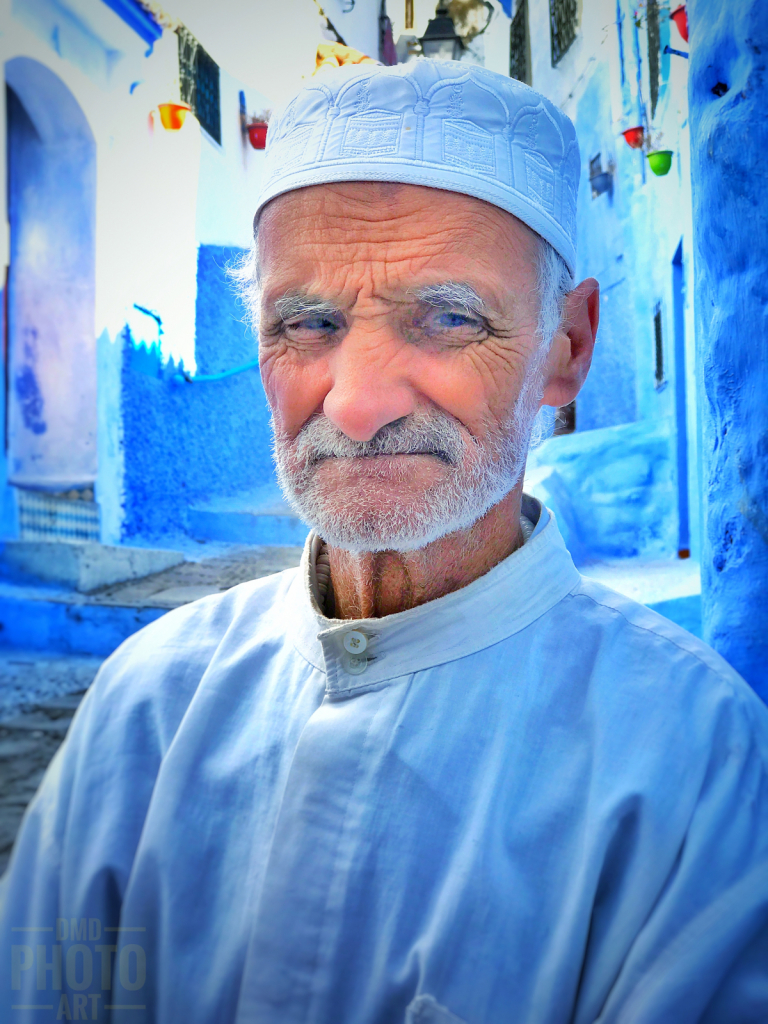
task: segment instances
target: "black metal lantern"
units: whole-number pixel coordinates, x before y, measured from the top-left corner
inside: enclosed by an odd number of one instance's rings
[[[425,57],[437,60],[459,60],[465,47],[463,42],[456,32],[453,21],[448,12],[446,0],[440,0],[433,19],[429,21],[423,37],[419,40]]]

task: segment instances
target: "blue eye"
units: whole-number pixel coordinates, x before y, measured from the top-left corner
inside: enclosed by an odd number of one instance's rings
[[[470,326],[475,327],[479,326],[478,320],[466,314],[451,311],[446,311],[438,315],[437,322],[441,327],[450,328]]]
[[[326,316],[318,315],[316,316],[309,316],[298,321],[290,322],[285,325],[286,329],[294,333],[299,332],[308,332],[318,334],[329,334],[339,329],[340,325],[337,321]]]

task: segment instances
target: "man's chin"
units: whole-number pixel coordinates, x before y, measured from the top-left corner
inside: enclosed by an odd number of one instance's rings
[[[398,485],[389,479],[374,480],[375,486],[368,486],[358,478],[352,487],[349,481],[341,481],[334,486],[323,486],[315,479],[312,487],[299,496],[295,495],[291,503],[299,515],[331,546],[358,552],[417,550],[448,532],[450,528],[441,524],[449,517],[445,508],[436,507],[425,488],[412,489],[403,484]]]

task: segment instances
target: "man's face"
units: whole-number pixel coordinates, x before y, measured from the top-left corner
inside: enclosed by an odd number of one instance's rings
[[[541,398],[538,367],[533,388],[529,371],[538,354],[537,236],[512,216],[473,197],[416,186],[343,183],[302,188],[273,200],[261,215],[259,240],[262,286],[260,353],[262,376],[274,419],[276,453],[282,485],[303,516],[330,542],[356,550],[409,549],[469,525],[509,492],[521,475],[531,422]]]

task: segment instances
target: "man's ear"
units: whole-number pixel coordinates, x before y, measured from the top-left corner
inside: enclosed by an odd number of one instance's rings
[[[573,401],[582,387],[590,368],[599,321],[599,284],[594,278],[587,278],[565,297],[562,323],[553,340],[544,370],[545,382],[542,404],[557,407],[566,405]]]

